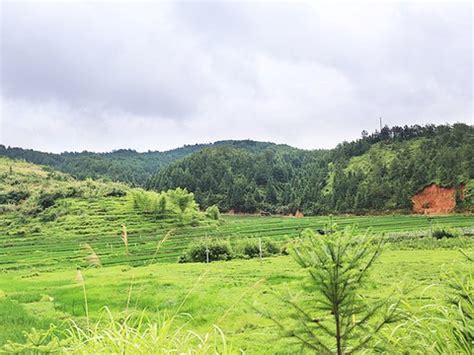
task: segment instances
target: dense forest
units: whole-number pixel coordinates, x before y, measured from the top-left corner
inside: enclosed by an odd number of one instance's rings
[[[221,210],[252,213],[260,211],[286,214],[298,211],[308,214],[379,211],[410,208],[412,195],[431,183],[447,186],[467,185],[465,206],[471,203],[474,168],[474,127],[466,124],[449,125],[403,126],[385,127],[371,134],[363,131],[360,139],[342,143],[332,150],[303,150],[284,145],[246,140],[240,141],[222,141],[211,144],[191,145],[165,152],[151,152],[141,153],[131,150],[120,150],[109,153],[95,153],[87,152],[54,154],[0,146],[0,155],[53,167],[81,179],[88,177],[125,182],[131,185],[159,191],[181,187],[192,191],[202,209],[216,204]]]
[[[204,207],[216,204],[221,210],[252,213],[260,210],[275,213],[294,213],[299,210],[307,214],[338,212],[362,212],[378,210],[409,209],[411,205],[411,196],[429,184],[434,183],[444,186],[456,186],[467,183],[471,189],[474,172],[474,127],[463,124],[456,125],[387,127],[370,135],[362,131],[362,137],[356,141],[339,144],[335,149],[328,151],[307,151],[274,145],[261,152],[240,151],[226,146],[205,149],[170,165],[159,172],[149,181],[148,188],[159,190],[178,187],[184,187],[194,192],[198,202]]]
[[[22,159],[28,162],[52,167],[79,179],[91,178],[95,179],[99,178],[112,181],[128,183],[133,186],[144,186],[150,177],[163,167],[176,160],[180,159],[205,148],[224,145],[255,152],[265,149],[273,143],[246,141],[235,141],[229,140],[216,142],[212,144],[203,144],[187,145],[183,147],[163,152],[151,151],[141,153],[128,149],[122,149],[107,153],[81,152],[65,152],[60,154],[48,153],[28,149],[0,146],[0,155],[13,159]]]

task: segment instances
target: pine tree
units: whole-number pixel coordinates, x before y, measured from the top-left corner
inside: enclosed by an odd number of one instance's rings
[[[317,236],[309,229],[304,231],[294,247],[292,253],[299,265],[309,272],[311,285],[314,290],[311,296],[313,302],[301,304],[291,298],[284,301],[293,308],[295,322],[290,329],[278,320],[267,314],[283,330],[285,335],[295,339],[305,348],[321,354],[343,354],[352,353],[373,347],[377,338],[377,334],[388,324],[399,321],[398,301],[391,303],[390,299],[367,302],[364,297],[364,290],[370,270],[382,251],[382,239],[375,243],[368,233],[361,235],[352,227],[323,236]]]

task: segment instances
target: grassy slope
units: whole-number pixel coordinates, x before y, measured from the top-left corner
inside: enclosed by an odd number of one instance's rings
[[[189,296],[181,311],[190,313],[194,318],[191,327],[202,332],[217,322],[226,332],[235,345],[252,353],[267,351],[288,351],[286,340],[279,340],[275,327],[268,321],[261,318],[251,306],[255,302],[284,318],[287,310],[263,289],[269,285],[280,291],[290,290],[299,291],[305,275],[288,256],[266,259],[261,267],[256,260],[207,264],[175,264],[177,257],[191,240],[209,235],[225,238],[260,237],[283,239],[298,235],[300,230],[307,227],[320,228],[329,221],[329,217],[311,217],[300,219],[281,217],[225,217],[221,226],[179,227],[173,237],[165,243],[156,260],[162,263],[149,266],[158,242],[169,229],[177,227],[175,221],[159,220],[136,213],[127,197],[104,197],[99,194],[91,194],[86,197],[61,199],[52,207],[32,218],[25,218],[15,210],[23,206],[10,206],[0,219],[0,345],[8,339],[21,340],[21,330],[28,330],[32,327],[46,328],[52,319],[56,323],[72,317],[80,319],[84,314],[82,289],[75,283],[76,266],[83,264],[85,255],[80,244],[88,241],[100,256],[105,268],[85,271],[89,303],[92,315],[96,317],[102,306],[109,306],[116,314],[126,309],[129,288],[132,284],[130,309],[145,310],[154,319],[163,310],[174,311],[189,292]],[[452,250],[437,249],[433,250],[389,250],[383,255],[374,275],[376,285],[366,291],[369,297],[377,297],[388,293],[395,285],[404,280],[419,287],[409,297],[418,307],[442,296],[444,272],[451,268],[463,271],[466,266],[461,262],[459,253]],[[41,191],[59,189],[72,185],[89,192],[88,182],[78,182],[26,163],[1,160],[0,165],[0,176],[9,175],[9,166],[13,164],[14,178],[20,180],[19,185],[30,190],[33,198]],[[428,226],[426,218],[419,216],[384,216],[380,217],[334,217],[333,221],[341,225],[359,224],[362,228],[371,226],[377,233],[426,230]],[[473,228],[472,216],[454,215],[436,218],[436,224]],[[121,224],[127,224],[131,255],[126,258],[120,236]],[[57,219],[47,222],[40,221],[45,213],[58,215]],[[98,190],[110,188],[109,184],[92,183]],[[430,284],[439,285],[422,292],[423,288]],[[255,287],[255,282],[266,279],[265,284]],[[11,189],[19,184],[1,186]],[[435,242],[435,246],[443,247],[443,242]],[[200,283],[198,278],[207,271]]]
[[[286,340],[281,340],[275,327],[269,320],[263,319],[253,307],[269,310],[282,319],[286,319],[288,309],[266,290],[271,287],[278,292],[299,292],[305,283],[305,273],[288,257],[265,258],[262,267],[257,260],[222,262],[208,264],[157,264],[144,267],[130,268],[119,266],[87,270],[85,274],[88,301],[92,316],[96,318],[102,307],[107,306],[116,314],[125,314],[129,290],[132,286],[130,310],[145,310],[150,318],[157,319],[163,311],[174,312],[182,301],[188,297],[180,311],[189,313],[194,317],[190,325],[193,329],[203,332],[210,330],[213,324],[218,324],[237,348],[245,349],[250,353],[275,352],[279,351],[287,353],[291,350]],[[5,328],[11,326],[17,330],[27,330],[32,325],[45,327],[47,319],[63,320],[70,316],[83,319],[84,315],[82,288],[74,282],[76,272],[73,267],[66,270],[40,273],[36,276],[30,276],[26,270],[0,275],[0,282],[8,299],[0,300],[0,318]],[[386,251],[374,270],[373,282],[365,295],[370,298],[378,298],[387,295],[399,285],[403,284],[417,287],[408,296],[408,302],[417,309],[434,301],[442,303],[445,275],[445,271],[453,269],[463,272],[467,267],[459,252],[449,250]],[[0,344],[10,337],[21,338],[19,334],[0,330]],[[52,296],[53,301],[39,301],[44,295]],[[302,299],[308,299],[307,289],[303,288]]]
[[[149,263],[158,243],[168,231],[177,227],[172,220],[160,220],[134,213],[129,200],[125,197],[119,198],[99,198],[86,200],[73,198],[65,199],[57,206],[51,208],[51,211],[67,209],[67,213],[50,222],[41,222],[38,217],[18,226],[18,216],[11,214],[4,215],[0,220],[0,269],[8,270],[30,268],[42,269],[49,268],[69,267],[82,264],[85,256],[81,249],[81,243],[89,243],[100,256],[104,265],[127,264],[138,266]],[[162,262],[174,262],[192,240],[206,236],[225,238],[260,237],[278,239],[287,239],[298,235],[303,228],[322,228],[329,221],[328,217],[309,217],[302,219],[282,217],[225,217],[221,226],[209,225],[177,228],[174,236],[163,247],[155,261]],[[382,217],[336,217],[332,220],[342,226],[356,224],[363,228],[371,227],[374,232],[392,232],[425,230],[429,227],[426,218],[419,216],[384,216]],[[473,227],[472,216],[455,215],[435,218],[436,224],[460,227]],[[127,225],[131,255],[126,258],[120,236],[122,223]]]

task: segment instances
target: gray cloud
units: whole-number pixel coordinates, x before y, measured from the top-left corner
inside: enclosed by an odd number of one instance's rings
[[[396,3],[356,5],[314,5],[310,2],[283,3],[245,2],[76,3],[13,3],[1,2],[1,78],[2,100],[0,128],[0,143],[54,151],[71,150],[108,150],[126,147],[142,150],[166,149],[185,144],[232,138],[248,138],[286,143],[305,148],[331,147],[341,141],[357,137],[362,129],[374,130],[381,115],[388,124],[472,122],[472,7],[470,3],[420,4]]]

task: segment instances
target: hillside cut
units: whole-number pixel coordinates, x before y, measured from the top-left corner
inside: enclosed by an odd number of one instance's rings
[[[412,197],[413,206],[413,210],[415,213],[430,214],[449,214],[456,208],[456,193],[459,193],[459,197],[462,201],[464,197],[464,185],[457,188],[453,187],[442,187],[435,184],[431,184]]]

